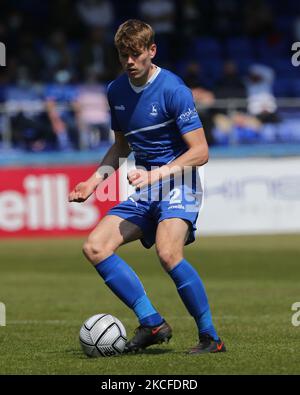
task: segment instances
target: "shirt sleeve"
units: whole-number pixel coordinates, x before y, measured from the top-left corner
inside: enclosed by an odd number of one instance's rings
[[[175,119],[178,128],[181,134],[184,134],[199,128],[202,128],[202,123],[200,119],[197,111],[195,105],[191,90],[185,85],[181,85],[180,87],[175,90],[171,98],[169,112],[170,116]]]

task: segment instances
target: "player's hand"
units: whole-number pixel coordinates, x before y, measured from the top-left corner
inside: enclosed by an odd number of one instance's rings
[[[83,202],[88,199],[89,196],[94,192],[95,188],[92,184],[86,181],[80,183],[76,185],[74,189],[70,192],[69,197],[69,202],[76,202],[80,203]]]
[[[150,184],[152,184],[158,181],[159,177],[158,173],[152,171],[148,171],[140,169],[136,169],[129,172],[127,177],[130,185],[134,186],[136,189],[140,189]]]
[[[140,189],[149,184],[150,180],[149,179],[149,172],[145,170],[140,169],[137,169],[130,171],[127,176],[128,181],[130,185],[134,186],[136,189]]]

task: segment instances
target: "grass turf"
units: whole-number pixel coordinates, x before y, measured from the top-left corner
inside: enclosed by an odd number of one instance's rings
[[[141,278],[153,303],[173,327],[173,338],[168,345],[155,346],[139,354],[108,358],[88,359],[81,351],[78,340],[78,332],[83,321],[93,314],[107,312],[117,316],[124,324],[130,337],[137,324],[134,315],[104,285],[92,267],[87,264],[81,254],[81,239],[51,240],[12,240],[0,242],[0,299],[7,307],[7,327],[0,327],[0,374],[300,374],[300,355],[299,350],[300,328],[291,325],[292,314],[291,305],[300,300],[299,286],[300,270],[300,235],[274,236],[202,238],[186,249],[186,258],[194,264],[204,281],[207,290],[215,324],[228,349],[227,353],[214,355],[194,356],[185,355],[185,351],[197,342],[197,333],[194,323],[185,310],[174,285],[159,265],[154,249],[147,251],[137,242],[120,248],[119,254],[132,265]]]

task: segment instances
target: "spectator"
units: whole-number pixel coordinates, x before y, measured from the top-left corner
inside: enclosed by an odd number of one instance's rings
[[[64,32],[60,30],[56,30],[51,34],[48,42],[43,50],[43,58],[46,70],[44,77],[47,80],[54,80],[56,71],[63,69],[67,70],[72,74],[73,68],[73,62],[74,62],[72,53],[68,45],[67,38]]]
[[[202,67],[200,63],[196,61],[189,61],[185,67],[185,70],[183,74],[184,80],[190,88],[194,94],[195,101],[200,101],[201,104],[206,105],[212,104],[214,100],[213,97],[214,97],[213,93],[210,89],[208,79],[204,73]],[[209,101],[202,102],[200,98],[199,99],[200,92],[203,92],[204,101],[206,96],[212,98],[207,100]],[[207,93],[207,96],[204,94]]]
[[[257,118],[244,113],[236,112],[229,115],[221,114],[216,114],[214,118],[214,126],[212,132],[214,138],[214,142],[219,145],[225,145],[250,144],[261,142],[263,138],[261,134],[262,128],[261,122]]]
[[[113,24],[115,18],[113,5],[112,5],[111,1],[105,0],[80,0],[77,5],[78,14],[83,23],[89,28],[101,27],[103,29],[109,31]]]
[[[112,46],[107,44],[105,40],[104,31],[101,27],[96,27],[90,30],[89,38],[85,42],[82,47],[80,53],[80,64],[81,74],[84,75],[86,68],[92,68],[96,71],[98,76],[101,80],[106,81],[114,79],[117,74],[118,61],[117,60],[117,55]]]
[[[223,77],[216,83],[215,90],[215,94],[218,99],[239,98],[246,98],[246,89],[244,83],[240,77],[237,68],[236,64],[232,61],[226,61],[224,64],[223,73]]]
[[[198,36],[202,21],[202,14],[199,6],[199,2],[195,0],[184,0],[180,3],[180,7],[182,22],[182,31],[186,39],[189,39]]]
[[[256,116],[263,122],[276,122],[278,121],[276,100],[272,90],[275,75],[273,70],[268,66],[257,64],[253,64],[249,69],[248,75],[246,79],[247,96],[248,104],[248,112],[252,115]]]
[[[139,10],[141,17],[145,19],[145,21],[151,25],[155,32],[158,36],[162,34],[172,34],[175,29],[175,5],[174,1],[170,0],[142,0],[139,6]]]
[[[144,20],[151,25],[155,32],[156,38],[159,50],[157,57],[161,63],[163,63],[170,59],[174,60],[176,56],[176,51],[177,45],[173,40],[175,32],[175,15],[176,9],[174,0],[143,0],[139,2],[139,12],[140,18]]]
[[[0,147],[2,146],[4,138],[4,135],[7,130],[5,126],[5,117],[3,113],[5,109],[5,100],[7,87],[8,79],[8,75],[5,69],[6,68],[1,67],[0,70]]]
[[[71,83],[71,74],[66,70],[59,70],[55,76],[55,82],[49,84],[46,88],[45,96],[47,113],[49,117],[54,135],[56,136],[57,144],[59,149],[65,151],[75,148],[75,149],[79,148],[79,142],[78,129],[77,129],[74,117],[74,105],[77,95],[77,87]]]
[[[273,29],[273,16],[271,7],[267,4],[265,0],[250,0],[244,3],[244,27],[246,35],[256,36],[256,37],[261,35],[270,33]]]
[[[10,47],[11,45],[13,49],[16,49],[18,40],[21,34],[22,29],[24,26],[24,17],[20,11],[16,8],[11,10],[6,18],[7,33],[10,41]]]
[[[41,57],[36,55],[37,53],[37,48],[35,36],[29,32],[23,32],[20,38],[18,48],[18,61],[20,65],[25,66],[31,71],[31,75],[35,76],[35,80],[40,80],[42,67],[43,65]]]
[[[101,143],[108,143],[110,139],[110,123],[109,108],[106,96],[106,90],[104,86],[98,82],[98,75],[94,68],[89,68],[86,72],[86,83],[80,86],[77,98],[75,103],[77,124],[80,131],[80,144],[81,148],[85,149],[89,148],[93,149],[98,148]]]
[[[215,97],[213,92],[208,88],[206,84],[206,80],[202,73],[201,65],[197,62],[192,61],[187,65],[184,79],[187,85],[191,89],[194,99],[195,103],[204,127],[208,144],[211,145],[213,142],[213,138],[211,133],[213,124],[212,120],[213,110],[212,108],[215,102]]]
[[[222,145],[226,146],[234,143],[233,123],[231,118],[227,115],[219,113],[214,116],[213,120],[214,124],[213,123],[212,133],[214,141],[214,144],[218,145]]]
[[[44,112],[44,106],[42,98],[42,90],[40,85],[36,84],[32,81],[29,69],[20,66],[17,71],[17,79],[16,84],[8,86],[6,90],[6,101],[5,105],[6,113],[9,117],[11,122],[12,136],[12,142],[14,147],[21,148],[33,151],[40,151],[49,148],[53,145],[54,141],[50,125]]]
[[[48,20],[48,27],[46,24],[46,31],[56,26],[61,28],[68,36],[68,37],[77,38],[82,36],[82,23],[79,17],[77,9],[74,0],[52,0],[47,2],[49,8],[47,12]],[[38,3],[46,3],[46,1],[38,1]]]
[[[14,111],[12,120],[14,141],[16,145],[32,150],[48,149],[56,144],[63,150],[78,146],[78,126],[83,130],[84,146],[96,146],[107,139],[106,115],[105,104],[101,100],[103,92],[94,79],[95,75],[102,81],[108,82],[115,78],[120,70],[116,52],[112,44],[113,37],[111,28],[129,18],[141,18],[152,24],[156,31],[156,39],[159,45],[157,61],[168,69],[180,68],[179,62],[187,65],[184,72],[179,72],[191,88],[210,143],[210,132],[213,125],[212,118],[221,112],[216,105],[216,99],[247,98],[249,114],[253,119],[257,117],[264,123],[262,130],[279,130],[278,125],[267,124],[279,120],[276,101],[272,89],[274,75],[271,69],[263,66],[265,72],[250,72],[245,79],[241,79],[234,63],[223,58],[226,53],[235,58],[243,71],[255,57],[261,63],[273,65],[278,76],[275,86],[276,96],[298,96],[298,69],[291,66],[290,59],[292,55],[290,40],[300,41],[300,20],[295,1],[287,1],[283,8],[274,0],[248,0],[244,2],[237,0],[213,0],[209,1],[189,0],[134,0],[127,2],[112,0],[48,0],[42,2],[36,0],[2,0],[1,5],[0,28],[0,42],[5,43],[7,50],[6,61],[7,67],[0,67],[0,103],[5,93],[9,110]],[[251,136],[247,115],[241,116],[242,107],[238,106],[239,116],[234,118],[229,114],[234,130],[240,130],[241,141],[255,140],[256,132]],[[35,106],[42,98],[36,81],[46,82],[47,113],[27,112],[28,106]],[[204,44],[207,52],[203,58],[200,41],[198,53],[191,40],[195,37],[208,37]],[[83,83],[80,89],[80,100],[76,101],[76,87],[72,86],[77,81],[83,82],[86,77],[86,69],[90,70],[87,84]],[[102,121],[98,112],[88,111],[87,102],[103,107]],[[0,133],[10,129],[5,126],[7,117],[0,114]],[[245,35],[237,46],[231,47],[239,34]],[[81,102],[81,108],[74,119],[74,105]],[[62,108],[62,104],[71,99],[71,109]],[[294,128],[291,123],[283,128]],[[224,61],[224,72],[222,77],[222,65]],[[44,122],[44,131],[39,126]],[[229,102],[231,108],[236,102]],[[26,89],[29,97],[26,102]],[[239,133],[233,133],[234,139]],[[227,108],[222,113],[227,114]]]
[[[234,136],[233,141],[236,144],[250,144],[262,142],[263,139],[261,133],[261,122],[257,118],[250,115],[238,112],[236,112],[230,115],[233,123],[233,132]]]
[[[239,35],[242,29],[241,20],[241,1],[237,0],[211,0],[210,4],[212,7],[212,19],[213,33],[221,37],[232,35]]]

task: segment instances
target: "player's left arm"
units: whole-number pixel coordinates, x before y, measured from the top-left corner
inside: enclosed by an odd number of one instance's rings
[[[207,163],[209,158],[209,151],[207,141],[205,135],[203,127],[193,130],[182,135],[182,137],[188,148],[186,152],[169,164],[163,166],[159,169],[168,169],[170,173],[177,172],[175,168],[178,168],[178,172],[187,166],[201,166]]]
[[[150,171],[140,170],[135,169],[128,173],[128,179],[131,185],[135,186],[137,188],[142,188],[147,185],[154,183],[173,174],[177,174],[189,167],[201,166],[207,163],[209,158],[209,151],[207,142],[203,128],[198,128],[196,129],[181,135],[188,148],[188,150],[183,154],[170,163],[160,167],[160,168]]]
[[[181,134],[183,141],[187,147],[186,152],[172,162],[165,165],[156,170],[150,171],[134,170],[128,174],[128,179],[130,183],[140,189],[147,184],[151,184],[159,180],[167,177],[171,174],[176,174],[182,172],[184,168],[204,165],[208,160],[208,147],[201,121],[198,116],[191,90],[182,83],[173,90],[171,89],[166,96],[166,106],[169,116],[175,120],[178,130]]]

